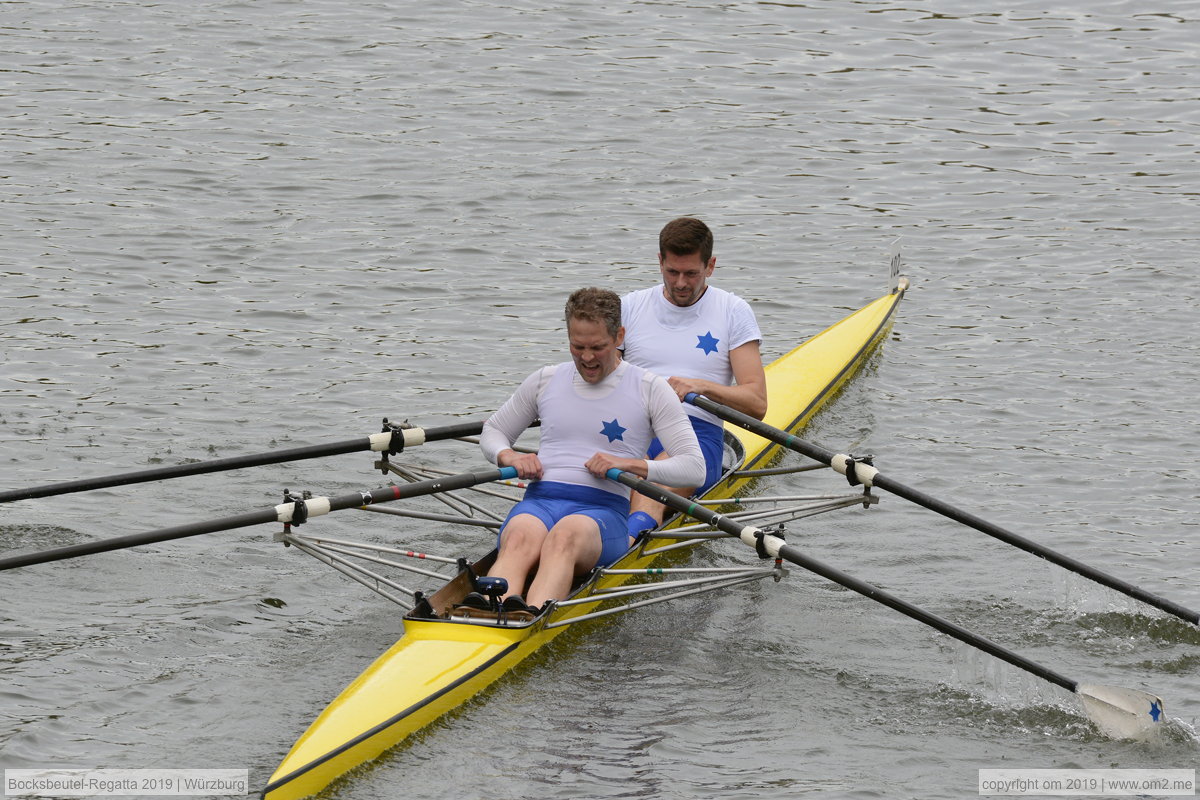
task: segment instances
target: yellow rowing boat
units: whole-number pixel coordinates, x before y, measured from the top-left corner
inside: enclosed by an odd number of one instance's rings
[[[454,614],[454,605],[471,587],[471,571],[464,571],[428,598],[434,617],[416,612],[406,615],[402,637],[336,697],[292,747],[270,779],[262,795],[267,800],[289,800],[310,796],[352,769],[375,758],[490,685],[575,622],[593,615],[635,571],[645,571],[675,545],[692,542],[660,535],[639,542],[611,568],[596,572],[568,598],[539,617],[527,619],[470,618]],[[856,371],[887,331],[906,287],[902,280],[892,291],[841,320],[765,367],[770,405],[764,422],[792,433],[802,428]],[[727,473],[704,499],[730,498],[755,478],[754,472],[779,454],[779,445],[739,428],[727,435]],[[495,552],[477,562],[473,571],[484,574]]]

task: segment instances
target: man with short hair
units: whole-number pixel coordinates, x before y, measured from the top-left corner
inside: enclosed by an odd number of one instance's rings
[[[575,291],[566,302],[565,317],[572,360],[539,369],[524,380],[512,397],[485,423],[480,442],[484,455],[496,465],[516,467],[519,477],[532,481],[523,500],[514,506],[500,531],[498,555],[489,575],[506,579],[509,587],[503,610],[538,610],[546,601],[567,597],[574,580],[597,566],[613,563],[628,549],[627,527],[630,489],[605,477],[613,467],[665,484],[700,483],[704,474],[704,459],[692,428],[674,392],[664,379],[623,360],[619,349],[624,340],[620,298],[611,291],[591,288]],[[523,431],[540,417],[541,437],[538,453],[519,453],[511,448]],[[657,438],[670,448],[671,457],[649,462],[645,456],[651,441]],[[525,582],[536,568],[536,575],[525,594]]]
[[[712,232],[703,221],[689,216],[670,221],[660,232],[658,259],[663,284],[626,294],[622,299],[622,322],[625,328],[624,355],[627,361],[666,377],[681,401],[688,393],[697,393],[761,420],[767,409],[766,381],[760,354],[761,333],[752,310],[742,298],[707,283],[715,268]],[[706,491],[720,478],[723,449],[723,422],[714,415],[687,403],[686,410],[705,455],[706,477],[697,484],[677,484],[672,490],[685,496]],[[661,523],[664,507],[638,493],[632,498],[629,534],[634,536]],[[648,452],[650,458],[664,457],[671,449],[656,441]]]

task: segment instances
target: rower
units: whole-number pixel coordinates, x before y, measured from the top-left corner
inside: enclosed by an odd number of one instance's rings
[[[665,379],[623,360],[619,348],[624,340],[620,298],[611,291],[589,288],[575,291],[566,302],[565,315],[571,361],[544,367],[528,376],[509,400],[485,423],[480,441],[484,455],[499,466],[514,466],[520,478],[532,481],[523,500],[514,506],[500,530],[498,555],[489,575],[506,579],[509,585],[503,611],[540,609],[546,602],[566,597],[574,581],[596,567],[611,564],[628,549],[627,533],[630,489],[605,478],[608,469],[616,468],[669,485],[699,484],[704,476],[704,457],[678,398]],[[538,453],[520,453],[512,448],[518,437],[540,417],[541,437]],[[645,454],[652,439],[659,438],[673,455],[660,460],[647,460]],[[522,596],[531,573],[534,579]]]
[[[660,231],[658,261],[663,283],[627,294],[622,299],[622,323],[626,331],[623,352],[626,361],[667,377],[681,402],[690,393],[696,393],[761,420],[767,411],[766,379],[760,356],[761,333],[752,309],[742,298],[706,283],[715,268],[712,232],[702,220],[683,216],[670,222]],[[705,480],[693,485],[678,485],[670,490],[685,496],[704,493],[721,478],[723,450],[723,422],[718,416],[689,404],[684,406],[704,453],[706,465]],[[661,524],[665,507],[641,494],[632,496],[629,535],[634,537]],[[648,458],[663,458],[672,451],[656,438],[647,451]]]

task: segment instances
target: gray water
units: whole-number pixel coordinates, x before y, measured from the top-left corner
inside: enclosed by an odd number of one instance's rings
[[[485,417],[533,367],[564,358],[560,305],[569,290],[594,283],[625,291],[655,281],[655,234],[670,217],[696,213],[716,229],[719,284],[755,304],[770,359],[882,292],[889,242],[902,236],[912,286],[885,347],[807,433],[829,448],[873,453],[883,471],[1194,609],[1200,606],[1198,534],[1197,154],[1200,149],[1200,13],[1194,2],[1010,3],[1002,11],[967,2],[651,3],[32,2],[0,3],[0,489],[364,436],[385,416],[432,426]],[[466,708],[331,791],[329,797],[973,798],[979,768],[1194,768],[1200,761],[1200,631],[986,537],[886,496],[880,506],[791,525],[790,538],[813,554],[1078,680],[1147,689],[1164,696],[1171,723],[1153,743],[1110,742],[1077,714],[1070,695],[797,569],[786,581],[634,613],[562,640]],[[398,635],[397,613],[354,583],[249,529],[5,573],[0,580],[0,767],[247,768],[259,788],[298,735],[332,697]],[[41,549],[263,508],[289,486],[331,495],[383,483],[364,454],[0,506],[3,552]],[[468,555],[487,548],[487,535],[440,526],[386,523],[386,535],[424,549]],[[483,463],[469,446],[440,444],[405,457],[465,470]],[[772,492],[838,489],[827,476],[775,481]],[[313,521],[339,534],[385,524],[376,516]],[[730,542],[697,559],[716,564],[741,555]]]

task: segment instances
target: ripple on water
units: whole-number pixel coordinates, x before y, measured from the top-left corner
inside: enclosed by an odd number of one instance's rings
[[[0,333],[0,427],[7,488],[357,436],[376,430],[383,415],[428,424],[485,417],[533,367],[563,359],[561,299],[580,284],[632,289],[655,280],[655,235],[665,218],[695,212],[715,225],[719,283],[754,302],[771,358],[881,291],[888,241],[902,235],[913,287],[884,350],[812,429],[823,445],[875,453],[884,471],[1193,607],[1194,477],[1199,431],[1190,399],[1200,352],[1186,335],[1194,316],[1194,24],[1176,8],[1019,1],[1000,9],[739,3],[689,8],[615,3],[577,8],[365,4],[81,5],[65,21],[59,4],[33,0],[2,35],[22,91],[0,110],[7,136]],[[435,795],[449,786],[504,796],[890,797],[898,784],[925,798],[962,798],[981,764],[1194,764],[1196,750],[1183,739],[1156,749],[1099,740],[1084,721],[988,662],[973,664],[928,629],[795,570],[784,584],[633,613],[539,659],[446,723],[339,787],[338,796]],[[394,612],[250,529],[7,573],[0,648],[9,716],[0,723],[4,765],[239,766],[264,779],[303,728],[398,632]],[[791,525],[791,539],[841,567],[1083,678],[1158,687],[1184,725],[1197,718],[1190,633],[998,544],[887,498],[875,509]],[[6,549],[42,549],[273,505],[283,487],[360,489],[380,479],[366,457],[197,477],[174,483],[4,505],[0,531]],[[485,546],[480,537],[396,526],[387,535],[465,553]],[[428,459],[478,467],[477,450],[433,448]],[[341,534],[362,521],[319,523]]]

